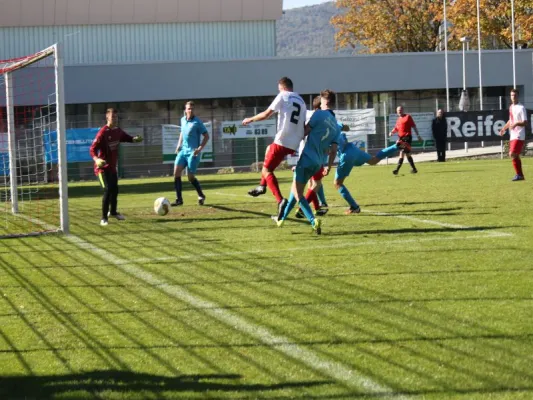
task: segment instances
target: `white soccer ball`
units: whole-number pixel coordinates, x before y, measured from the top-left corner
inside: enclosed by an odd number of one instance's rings
[[[160,197],[155,200],[154,205],[154,209],[155,213],[161,216],[167,215],[169,213],[171,205],[168,199],[164,197]]]

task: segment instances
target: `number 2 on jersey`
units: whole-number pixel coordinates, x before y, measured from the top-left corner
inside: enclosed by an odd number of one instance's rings
[[[294,110],[291,115],[290,122],[296,124],[298,124],[301,111],[301,107],[299,103],[293,102],[292,104],[295,109]]]

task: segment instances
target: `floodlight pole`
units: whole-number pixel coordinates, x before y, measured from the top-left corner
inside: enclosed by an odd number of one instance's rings
[[[481,50],[481,38],[480,15],[480,0],[477,0],[477,17],[478,39],[478,53],[479,75],[479,92],[480,110],[483,110],[483,105],[482,84],[482,62],[481,57],[482,59]]]
[[[513,88],[516,89],[516,68],[515,39],[515,28],[514,7],[514,0],[511,0],[511,6],[512,26],[512,51],[513,71]]]
[[[448,51],[447,44],[448,40],[447,29],[447,21],[446,4],[446,0],[443,1],[444,9],[444,36],[445,58],[445,70],[446,92],[446,111],[448,112],[450,111],[449,94],[449,82],[448,59]]]

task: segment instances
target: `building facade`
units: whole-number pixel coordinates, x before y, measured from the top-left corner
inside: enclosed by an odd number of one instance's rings
[[[378,122],[399,105],[405,106],[408,112],[433,111],[439,107],[456,111],[463,83],[463,53],[450,51],[448,58],[449,99],[446,95],[445,58],[443,52],[389,54],[318,58],[276,58],[275,24],[282,14],[282,0],[155,0],[151,2],[134,0],[4,0],[0,21],[0,60],[33,53],[56,42],[62,44],[65,64],[65,94],[68,128],[99,127],[103,122],[106,108],[111,106],[119,108],[122,126],[146,137],[145,150],[154,156],[150,170],[154,175],[167,172],[166,167],[158,166],[161,141],[161,124],[178,123],[186,100],[196,100],[198,116],[216,125],[221,121],[241,119],[266,108],[277,92],[277,80],[283,76],[291,77],[298,92],[311,102],[312,97],[325,87],[338,91],[338,109],[375,108],[380,133],[386,128]],[[496,109],[507,105],[508,91],[513,85],[512,51],[482,51],[482,88],[484,109]],[[212,167],[231,165],[248,165],[263,154],[266,141],[260,143],[234,142],[229,144],[219,139],[214,131],[215,157]],[[525,101],[533,103],[533,51],[516,50],[516,83]],[[465,79],[473,109],[481,108],[477,51],[467,51],[465,57]],[[370,147],[380,147],[384,139],[382,134],[370,138]],[[129,175],[140,175],[143,171],[132,168]]]

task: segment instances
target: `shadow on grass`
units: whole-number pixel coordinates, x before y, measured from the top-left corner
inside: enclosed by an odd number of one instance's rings
[[[243,213],[243,214],[261,217],[264,218],[271,218],[271,216],[275,214],[276,209],[273,206],[272,211],[272,213],[268,213],[239,208],[233,208],[225,206],[219,205],[209,205],[213,208],[217,210],[229,212]],[[235,217],[235,219],[243,219],[243,217]],[[248,217],[244,217],[244,219],[248,219]]]
[[[451,169],[449,170],[430,171],[424,171],[424,174],[433,174],[452,173],[464,173],[471,174],[476,171],[468,170],[455,170]],[[482,172],[482,170],[479,171]]]
[[[463,203],[468,203],[472,201],[462,200],[452,200],[450,201],[422,201],[406,202],[402,202],[380,203],[367,204],[363,205],[366,207],[383,206],[395,206],[412,205],[416,205],[439,204],[447,204],[454,203],[452,204]]]
[[[495,227],[487,226],[477,226],[473,227],[456,228],[454,227],[430,228],[411,228],[393,229],[363,230],[332,232],[327,231],[327,236],[343,236],[347,234],[368,235],[395,235],[408,234],[421,233],[460,232],[477,232],[512,228],[516,228],[516,226],[499,226]]]
[[[142,182],[127,179],[119,180],[120,195],[131,194],[170,193],[174,193],[174,181],[171,176],[165,181],[152,181]],[[244,187],[241,194],[246,195],[248,190],[259,185],[259,179],[242,179],[242,178],[231,180],[209,179],[210,178],[200,176],[199,180],[204,190],[220,190],[238,187]],[[68,190],[69,198],[73,198],[91,196],[101,196],[102,191],[96,178],[95,177],[94,184],[89,186],[69,185]],[[41,187],[38,191],[43,198],[57,198],[58,189],[55,187]],[[193,186],[188,182],[187,177],[182,177],[183,187],[184,191],[189,190],[194,190]],[[278,180],[281,184],[290,182],[290,179],[278,178]]]
[[[243,377],[235,374],[184,375],[172,377],[125,371],[110,370],[106,371],[96,371],[76,374],[33,376],[6,376],[0,377],[0,398],[4,399],[17,398],[49,398],[59,396],[71,396],[77,391],[76,398],[83,398],[78,392],[85,392],[92,397],[100,392],[114,392],[136,394],[149,397],[167,392],[209,392],[213,391],[236,392],[270,391],[288,389],[306,388],[315,386],[331,384],[333,382],[325,381],[288,382],[267,385],[263,384],[245,384],[238,381]]]

